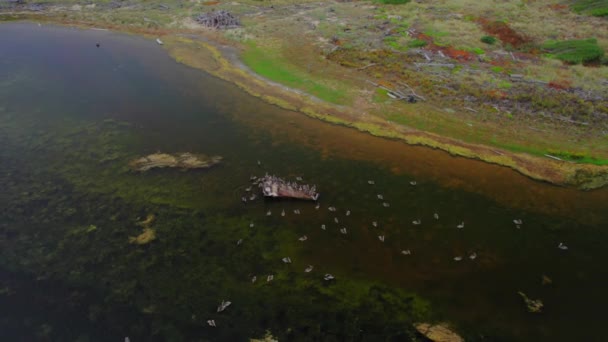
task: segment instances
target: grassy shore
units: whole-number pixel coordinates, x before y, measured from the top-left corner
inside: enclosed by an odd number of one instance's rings
[[[441,149],[453,154],[507,166],[536,179],[588,189],[604,186],[608,181],[608,108],[604,83],[608,78],[604,57],[600,56],[585,65],[563,64],[547,46],[556,46],[556,41],[566,41],[569,34],[595,45],[584,53],[601,51],[608,46],[608,25],[605,19],[581,14],[567,7],[556,7],[545,1],[476,6],[472,1],[462,0],[448,6],[437,1],[393,5],[365,2],[331,2],[245,1],[237,3],[211,2],[181,4],[177,2],[132,2],[115,9],[111,3],[92,6],[76,1],[52,2],[43,11],[33,12],[26,7],[4,9],[5,13],[21,13],[16,17],[87,26],[98,26],[124,31],[164,37],[168,51],[177,61],[208,72],[234,83],[251,94],[282,107],[333,123],[345,125],[380,136]],[[211,31],[197,25],[192,19],[196,14],[224,8],[241,17],[242,27],[223,31]],[[394,100],[385,89],[409,95],[416,94],[417,103]],[[561,25],[569,21],[578,23],[567,30]]]

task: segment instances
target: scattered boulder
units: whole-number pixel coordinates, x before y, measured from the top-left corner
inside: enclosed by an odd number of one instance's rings
[[[184,153],[172,154],[160,153],[157,153],[133,160],[129,164],[130,168],[135,171],[144,172],[154,168],[168,168],[192,169],[208,168],[221,162],[222,158],[221,156],[212,156],[210,157],[202,154]]]
[[[434,342],[464,342],[463,338],[449,328],[447,323],[432,324],[428,323],[417,323],[413,325],[419,333],[423,335],[430,340]]]
[[[233,28],[241,26],[239,19],[233,15],[229,12],[224,10],[219,10],[201,14],[194,20],[200,24],[204,26],[209,28],[220,29],[224,29]]]

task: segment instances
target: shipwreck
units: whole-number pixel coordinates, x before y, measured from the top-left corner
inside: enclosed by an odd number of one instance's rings
[[[259,185],[262,190],[265,197],[282,198],[290,198],[315,201],[319,198],[319,194],[316,190],[316,185],[299,184],[295,182],[289,182],[275,176],[266,174],[265,176],[259,179]]]

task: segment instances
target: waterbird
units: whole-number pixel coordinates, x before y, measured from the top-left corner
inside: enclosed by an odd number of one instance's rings
[[[251,201],[254,201],[257,197],[257,195],[253,194],[249,197],[250,202]]]
[[[314,267],[312,265],[308,265],[304,271],[307,273],[310,273],[313,269]]]
[[[241,245],[243,241],[243,239],[239,239],[236,244],[237,244],[237,246]]]
[[[385,207],[390,207],[390,204],[387,202],[383,202],[382,206],[383,205]]]
[[[516,225],[517,230],[518,229],[521,229],[521,225]]]
[[[304,179],[301,177],[296,177],[297,182],[298,181],[302,181]]]
[[[377,198],[381,200],[385,199],[384,198],[382,194],[377,194]]]
[[[325,274],[324,276],[324,280],[328,281],[331,280],[335,279],[335,277],[333,275],[329,274]]]
[[[457,228],[460,229],[464,228],[464,222],[461,222],[461,224],[457,225]]]
[[[375,181],[371,180],[368,180],[368,184],[373,185],[375,184]]]
[[[251,228],[253,228],[255,226],[253,222],[251,222],[249,226]]]
[[[414,186],[418,184],[417,183],[416,181],[410,181],[410,185]]]
[[[294,211],[293,209],[294,214],[300,215],[298,214],[300,214],[300,210],[299,209],[295,209]]]
[[[350,216],[351,212],[350,210],[347,210],[345,215],[348,216]]]
[[[207,320],[207,324],[212,327],[216,327],[216,324],[214,320]]]
[[[250,175],[250,180],[253,181],[255,181],[257,178],[257,176],[252,175],[251,177]]]
[[[247,202],[247,198],[243,196],[242,198],[241,196],[241,200],[244,204],[245,203]]]
[[[156,41],[159,45],[163,45],[163,42],[158,38],[157,37]]]
[[[433,218],[434,216],[434,219],[438,220],[439,218],[439,217],[438,213],[434,213]]]
[[[268,275],[267,278],[267,282],[269,282],[273,280],[274,278],[274,276],[272,275]]]
[[[96,47],[99,48],[100,47],[100,43],[96,43]]]
[[[245,190],[246,192],[250,192],[252,188],[251,187],[247,187]]]
[[[373,227],[377,227],[378,225],[377,221],[373,221],[372,223]]]
[[[564,250],[568,250],[568,248],[565,244],[564,245],[561,241],[558,246],[559,249]]]
[[[385,240],[385,236],[383,235],[379,235],[378,238],[381,242],[384,242]]]
[[[272,214],[270,210],[268,210],[266,214],[266,216],[271,216]]]
[[[522,225],[523,223],[524,222],[520,219],[515,219],[514,218],[513,223],[517,225]]]
[[[332,206],[328,207],[328,210],[331,212],[335,212],[336,210],[336,208]]]
[[[342,234],[346,235],[347,233],[347,229],[345,228],[341,228],[340,231]]]
[[[334,217],[334,221],[335,223],[339,223],[339,221],[337,217]]]
[[[255,283],[257,280],[257,276],[253,276],[251,280],[252,283]]]
[[[315,208],[317,211],[320,207],[320,203],[317,203],[315,207]]]
[[[403,250],[402,249],[401,254],[406,255],[411,255],[411,251],[409,249],[407,250]]]
[[[302,242],[306,241],[308,239],[306,235],[303,236],[298,239],[298,240]]]
[[[326,225],[324,224],[322,224],[321,227],[322,230],[326,230]]]
[[[461,256],[458,256],[453,258],[455,261],[461,261],[463,258]]]
[[[283,218],[285,215],[285,210],[282,210],[281,215]]]
[[[291,259],[289,257],[286,257],[282,258],[282,261],[287,264],[290,263],[291,263]]]
[[[260,166],[261,166],[261,161],[259,160],[257,160],[257,165]]]
[[[413,224],[416,225],[420,225],[421,223],[421,219],[416,220],[412,221]]]
[[[223,300],[220,304],[217,309],[217,312],[221,312],[225,310],[227,307],[231,305],[231,302],[229,301],[225,301]]]
[[[475,260],[477,258],[477,254],[474,252],[470,255],[469,256],[469,257],[471,260]]]

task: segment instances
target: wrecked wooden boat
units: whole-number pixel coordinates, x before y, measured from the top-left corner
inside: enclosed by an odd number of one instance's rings
[[[202,154],[184,153],[169,154],[165,153],[155,153],[144,157],[133,160],[129,163],[130,168],[135,171],[144,172],[156,168],[177,168],[185,170],[190,169],[195,169],[208,168],[221,162],[222,158],[221,156],[207,156]]]
[[[305,184],[299,184],[295,182],[288,182],[276,176],[266,174],[265,176],[259,179],[259,185],[262,189],[264,196],[276,198],[290,198],[306,200],[312,200],[316,201],[319,197],[319,193],[316,190],[316,186],[312,185],[312,186]]]

